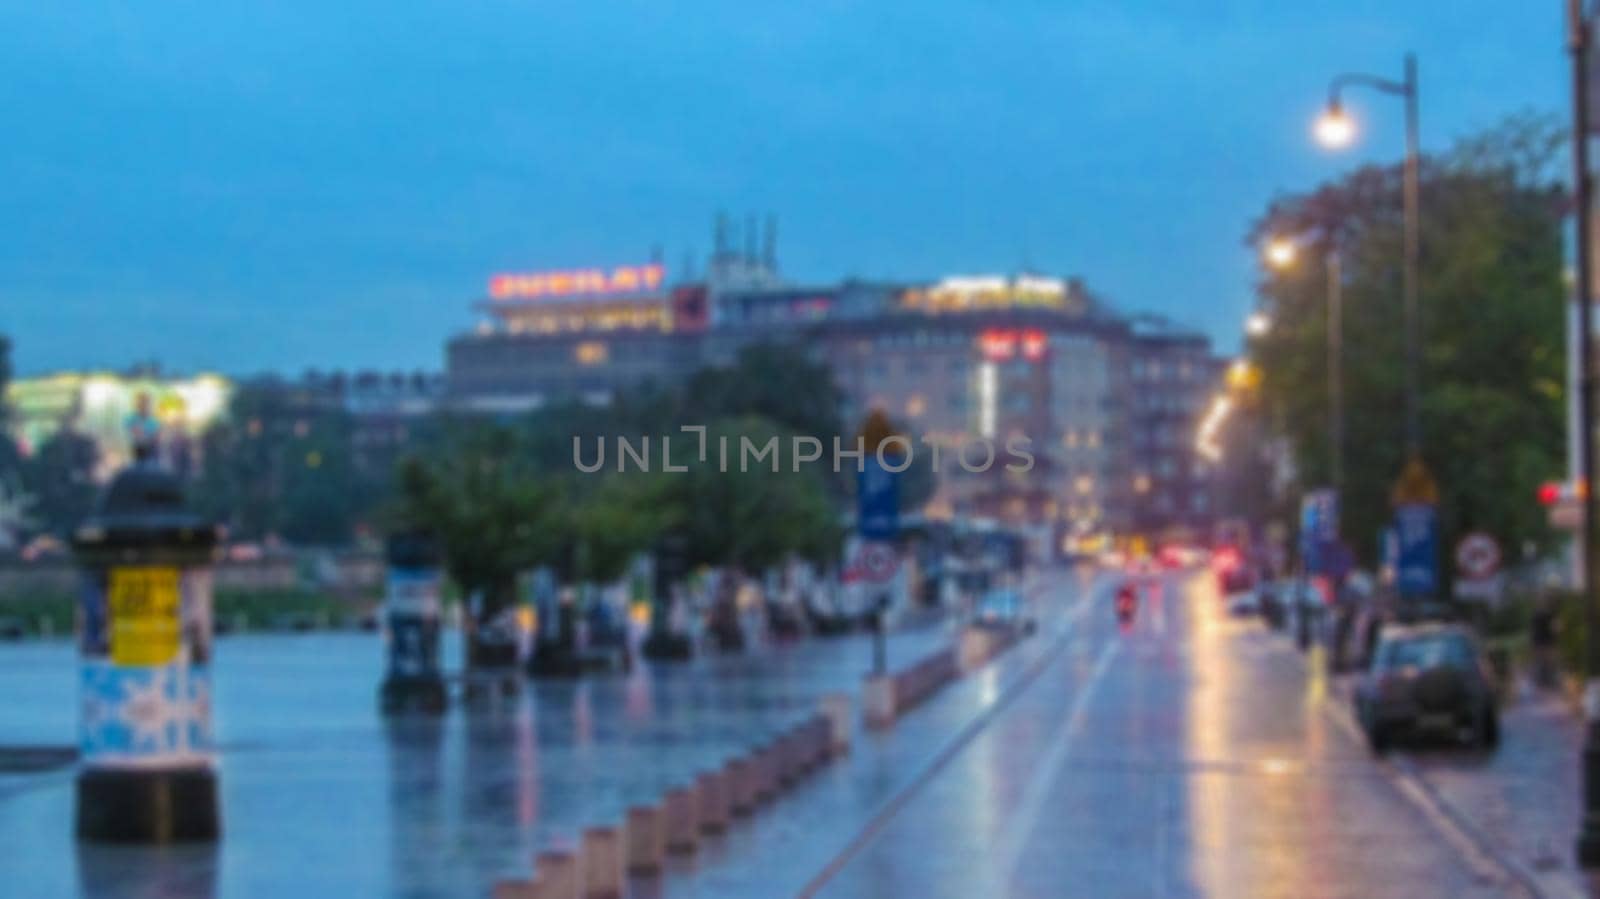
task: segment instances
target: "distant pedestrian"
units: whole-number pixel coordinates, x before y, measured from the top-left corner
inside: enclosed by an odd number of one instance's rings
[[[1532,671],[1534,683],[1540,688],[1547,689],[1556,684],[1556,657],[1557,619],[1555,603],[1550,597],[1544,596],[1538,600],[1530,618],[1530,642],[1532,653]]]

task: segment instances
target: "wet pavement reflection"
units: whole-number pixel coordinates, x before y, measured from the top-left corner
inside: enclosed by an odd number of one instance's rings
[[[333,633],[298,635],[239,635],[218,644],[216,725],[222,746],[224,839],[216,848],[152,849],[79,846],[72,838],[72,770],[0,775],[0,868],[26,896],[482,896],[498,877],[527,873],[535,849],[575,838],[583,825],[618,822],[628,804],[656,800],[660,793],[810,715],[824,692],[856,689],[871,656],[864,636],[771,645],[742,656],[715,656],[620,677],[530,683],[522,697],[470,712],[457,707],[442,719],[383,719],[375,706],[382,661],[379,638],[370,634]],[[75,656],[66,640],[0,647],[0,679],[9,685],[7,702],[0,705],[0,743],[4,745],[71,743],[76,729]],[[936,624],[892,636],[891,658],[912,658],[950,640],[948,627]]]

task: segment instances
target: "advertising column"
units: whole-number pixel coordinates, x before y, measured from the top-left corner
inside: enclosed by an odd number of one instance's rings
[[[78,638],[80,647],[80,766],[76,786],[76,829],[81,840],[144,843],[215,840],[220,832],[214,744],[211,726],[212,563],[221,531],[187,510],[175,476],[149,465],[137,465],[118,474],[102,498],[99,510],[77,530],[72,544],[82,571]]]

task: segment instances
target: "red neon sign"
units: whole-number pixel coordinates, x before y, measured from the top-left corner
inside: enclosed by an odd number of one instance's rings
[[[1036,362],[1043,358],[1048,347],[1048,337],[1042,330],[1030,329],[1020,331],[1008,329],[987,329],[979,334],[978,342],[980,350],[986,360],[996,362],[1006,361],[1016,356],[1020,345],[1021,354],[1026,360]]]
[[[664,267],[659,264],[618,266],[612,269],[584,269],[529,273],[495,274],[489,280],[489,296],[496,300],[639,292],[658,289],[664,281]]]
[[[979,346],[985,360],[997,362],[1007,360],[1015,356],[1017,335],[1014,331],[999,329],[988,329],[979,334]]]
[[[1048,346],[1048,337],[1040,330],[1026,330],[1021,333],[1021,343],[1023,356],[1028,360],[1037,362],[1042,359]]]

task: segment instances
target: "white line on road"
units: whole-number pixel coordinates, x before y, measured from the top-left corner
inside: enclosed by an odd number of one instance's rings
[[[1112,639],[1103,646],[1089,679],[1077,693],[1071,711],[1054,733],[1044,756],[1035,767],[1024,792],[1021,805],[1009,819],[996,844],[993,869],[1000,879],[998,896],[1006,893],[1005,886],[1011,882],[1026,844],[1036,827],[1046,801],[1059,779],[1076,738],[1082,730],[1086,709],[1121,645],[1120,641]]]
[[[1062,615],[1055,628],[1055,641],[1005,684],[996,698],[984,706],[935,756],[906,786],[879,807],[863,829],[852,838],[835,858],[802,887],[798,894],[801,899],[813,897],[854,858],[867,847],[909,801],[950,762],[975,739],[1047,668],[1068,648],[1072,632],[1081,618],[1095,606],[1094,599],[1099,592],[1098,585],[1093,585],[1072,609]]]

